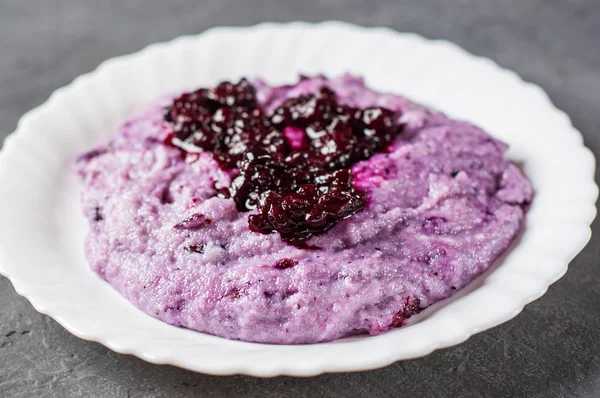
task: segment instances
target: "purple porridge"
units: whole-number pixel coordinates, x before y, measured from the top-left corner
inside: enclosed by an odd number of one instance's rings
[[[503,157],[508,147],[467,122],[457,121],[396,95],[378,93],[366,88],[361,78],[347,75],[336,79],[304,78],[294,85],[272,87],[260,80],[220,85],[214,88],[159,99],[130,119],[108,143],[79,157],[74,167],[84,180],[83,207],[90,224],[85,250],[92,269],[141,310],[170,324],[228,338],[254,342],[289,344],[324,342],[359,333],[375,335],[401,325],[417,312],[455,293],[491,265],[515,238],[534,192],[518,168]]]

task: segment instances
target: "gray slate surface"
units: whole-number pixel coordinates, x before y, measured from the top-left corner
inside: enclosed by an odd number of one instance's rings
[[[13,130],[21,114],[46,100],[52,91],[93,68],[104,59],[138,50],[151,42],[168,40],[182,34],[200,32],[215,25],[248,25],[267,20],[283,21],[339,19],[365,25],[386,25],[402,31],[413,31],[428,37],[448,39],[477,54],[487,56],[545,88],[556,105],[570,114],[576,127],[583,132],[587,145],[596,152],[600,144],[600,2],[596,0],[426,0],[417,1],[371,0],[273,1],[109,0],[1,0],[0,5],[0,140]],[[306,379],[287,378],[263,379],[242,376],[216,377],[197,374],[169,366],[158,366],[110,351],[99,344],[83,341],[69,334],[53,320],[36,312],[26,300],[16,294],[8,281],[0,277],[0,397],[69,397],[73,396],[126,397],[251,396],[262,397],[305,396],[512,396],[517,397],[600,396],[600,316],[599,223],[595,223],[593,240],[571,264],[571,270],[539,300],[529,306],[517,318],[501,326],[475,336],[463,344],[419,359],[364,373],[327,375]]]

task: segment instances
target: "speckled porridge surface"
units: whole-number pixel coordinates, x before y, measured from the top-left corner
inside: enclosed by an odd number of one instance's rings
[[[402,96],[373,92],[357,77],[347,75],[329,80],[324,77],[304,78],[292,85],[273,87],[258,79],[252,81],[258,105],[266,115],[273,115],[288,99],[313,94],[325,86],[333,91],[339,104],[359,109],[381,107],[394,112],[394,124],[402,130],[381,150],[366,159],[349,164],[353,187],[363,202],[348,216],[341,217],[322,231],[308,234],[300,243],[285,241],[278,231],[264,232],[249,229],[249,219],[258,209],[241,209],[232,198],[218,193],[233,184],[238,171],[222,167],[210,151],[189,152],[167,143],[175,126],[165,122],[165,108],[173,103],[174,96],[163,97],[137,112],[109,141],[80,157],[73,167],[83,180],[83,209],[90,226],[85,252],[93,270],[141,310],[167,323],[231,339],[278,344],[318,343],[360,333],[377,334],[405,324],[410,316],[458,291],[491,265],[515,238],[533,195],[531,186],[518,168],[504,157],[507,146],[468,122],[452,120],[439,112],[414,103]],[[293,135],[285,135],[292,145]]]

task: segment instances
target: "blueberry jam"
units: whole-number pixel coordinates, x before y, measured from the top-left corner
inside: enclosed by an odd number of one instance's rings
[[[187,152],[210,151],[222,169],[233,171],[236,175],[230,187],[221,190],[218,195],[233,199],[241,212],[257,209],[248,219],[250,229],[264,234],[279,232],[282,240],[299,246],[313,235],[327,230],[340,221],[363,209],[368,195],[354,188],[350,166],[384,150],[401,131],[401,126],[395,123],[398,114],[382,107],[356,108],[340,104],[334,91],[324,86],[316,93],[288,99],[270,115],[266,115],[257,102],[255,88],[244,78],[237,83],[223,82],[213,89],[201,89],[181,95],[165,111],[164,120],[172,125],[173,133],[167,142]]]

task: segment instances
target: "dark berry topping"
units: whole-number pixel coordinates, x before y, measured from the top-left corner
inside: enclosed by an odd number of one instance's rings
[[[223,169],[233,171],[236,176],[229,188],[220,188],[217,196],[234,199],[239,212],[257,210],[249,216],[249,229],[262,233],[279,232],[284,241],[298,245],[315,234],[326,231],[338,222],[363,209],[368,197],[353,187],[350,167],[356,162],[367,159],[376,153],[384,150],[401,131],[401,127],[395,121],[398,115],[390,110],[378,107],[361,109],[339,104],[335,92],[324,85],[317,93],[288,99],[270,115],[265,115],[257,102],[254,88],[245,78],[236,84],[223,82],[213,89],[201,89],[179,96],[165,111],[165,121],[172,125],[173,132],[165,142],[189,152],[210,151]],[[185,220],[174,227],[185,229],[201,227],[189,227],[195,220]]]
[[[274,268],[279,269],[284,269],[292,267],[298,264],[298,260],[287,258],[285,258],[280,260],[275,263]]]
[[[262,233],[279,232],[283,240],[295,244],[302,242],[317,233],[326,231],[339,221],[346,218],[363,209],[366,199],[365,194],[354,189],[348,179],[349,170],[345,169],[326,175],[321,175],[324,181],[328,181],[330,185],[303,184],[294,192],[282,195],[272,190],[261,196],[258,214],[251,214],[248,219],[251,230]]]

